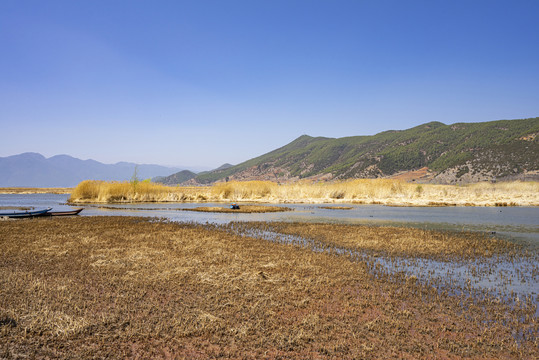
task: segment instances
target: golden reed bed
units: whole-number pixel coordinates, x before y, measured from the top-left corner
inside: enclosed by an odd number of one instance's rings
[[[150,183],[109,182],[97,181],[82,181],[71,193],[70,202],[77,203],[163,202],[221,202],[234,201],[274,203],[347,203],[415,206],[539,206],[539,182],[480,183],[460,186],[450,185],[414,184],[396,180],[380,179],[364,179],[340,182],[312,183],[304,182],[285,184],[279,184],[267,181],[231,182],[204,187],[173,187]]]
[[[232,234],[226,227],[171,223],[139,218],[117,217],[57,218],[0,222],[0,358],[77,358],[200,359],[215,358],[238,359],[430,359],[488,359],[538,358],[537,319],[529,307],[508,307],[504,300],[443,295],[432,287],[402,276],[371,272],[365,263],[349,258]],[[293,226],[273,229],[293,233],[300,231],[332,237],[330,228],[311,226],[306,230]],[[417,242],[430,241],[433,234],[411,229],[405,236],[416,236]],[[386,233],[373,228],[368,238],[379,237],[376,246],[382,246]],[[354,234],[358,228],[350,226],[334,230]],[[503,252],[505,247],[493,244],[493,248]],[[442,242],[453,242],[450,237],[437,239]]]

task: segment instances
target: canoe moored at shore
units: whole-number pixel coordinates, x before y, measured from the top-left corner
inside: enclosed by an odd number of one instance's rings
[[[81,208],[79,209],[78,209],[70,211],[60,211],[54,212],[50,211],[43,214],[40,216],[71,216],[78,215],[83,209]]]
[[[52,208],[48,208],[46,209],[30,211],[20,211],[6,212],[2,212],[0,213],[0,217],[17,218],[25,218],[32,217],[41,216],[49,212]]]

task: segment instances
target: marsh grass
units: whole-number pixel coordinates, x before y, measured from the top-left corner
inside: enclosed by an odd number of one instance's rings
[[[319,208],[323,209],[336,210],[349,210],[353,209],[353,207],[345,206],[322,206]]]
[[[207,200],[208,189],[201,187],[173,187],[147,182],[138,182],[136,186],[129,182],[111,182],[87,180],[80,183],[72,192],[69,201],[75,203],[83,203],[87,202],[104,203],[141,202],[164,202],[203,201]]]
[[[480,183],[460,186],[450,185],[416,184],[388,179],[363,179],[350,181],[317,183],[303,182],[281,184],[265,181],[231,182],[221,183],[206,187],[171,187],[158,184],[141,182],[135,188],[128,182],[83,181],[71,193],[70,201],[74,203],[81,202],[175,202],[188,201],[209,202],[230,201],[284,203],[345,203],[414,206],[539,206],[539,182]]]
[[[246,226],[264,231],[296,236],[301,238],[314,240],[318,246],[344,248],[359,251],[368,251],[388,256],[411,257],[420,257],[446,261],[469,259],[476,259],[481,257],[504,256],[517,256],[522,254],[522,246],[484,233],[474,232],[461,232],[428,230],[413,228],[385,226],[376,226],[341,224],[290,222],[250,222]],[[241,223],[232,223],[232,227],[242,227]]]
[[[0,358],[177,358],[284,359],[431,358],[466,359],[503,358],[537,358],[537,318],[524,306],[510,307],[501,299],[468,300],[462,297],[444,294],[411,278],[373,273],[365,263],[352,261],[344,257],[232,234],[223,226],[180,224],[149,219],[122,217],[80,217],[57,219],[35,219],[0,223]],[[515,338],[514,333],[523,330],[528,336]],[[321,232],[332,238],[331,228]]]
[[[279,206],[271,206],[249,205],[241,205],[239,209],[232,209],[229,207],[207,207],[185,208],[180,210],[189,211],[205,212],[220,213],[260,213],[281,212],[292,211],[292,209],[287,207]]]
[[[232,209],[229,207],[207,207],[185,208],[160,208],[138,207],[129,207],[130,210],[149,211],[189,211],[202,212],[225,213],[263,213],[280,212],[293,211],[293,209],[288,207],[280,206],[254,205],[245,205],[241,204],[240,209]],[[116,206],[98,205],[89,205],[96,207],[100,209],[111,209],[116,210],[119,208]]]

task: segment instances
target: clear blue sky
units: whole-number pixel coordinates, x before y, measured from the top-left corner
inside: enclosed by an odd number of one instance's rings
[[[280,147],[303,134],[332,137],[373,134],[390,129],[405,129],[428,121],[455,122],[474,122],[539,116],[539,0],[511,0],[373,0],[369,1],[309,0],[223,0],[161,1],[75,0],[55,1],[0,0],[0,157],[31,151],[48,156],[63,154],[110,163],[125,161],[178,165],[216,167],[226,162],[238,163]]]

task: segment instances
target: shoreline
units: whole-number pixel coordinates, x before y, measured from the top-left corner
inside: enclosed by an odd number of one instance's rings
[[[173,187],[150,183],[114,183],[99,181],[83,181],[72,191],[69,202],[78,204],[89,203],[180,202],[240,202],[276,204],[371,204],[405,206],[539,206],[539,182],[479,183],[467,186],[413,184],[395,180],[379,179],[360,179],[351,181],[316,183],[304,182],[300,183],[282,184],[266,181],[253,181],[220,183],[204,187]]]
[[[67,203],[74,205],[97,204],[190,203],[220,203],[287,204],[354,205],[379,205],[399,207],[502,207],[510,206],[523,207],[539,207],[539,182],[479,183],[467,186],[415,184],[381,179],[364,179],[344,182],[326,183],[309,183],[281,184],[258,181],[223,183],[202,187],[173,187],[150,183],[140,183],[135,185],[128,183],[114,183],[99,181],[84,181],[75,188],[0,188],[0,194],[70,194]]]
[[[244,200],[203,200],[181,201],[99,201],[92,200],[76,201],[68,201],[64,204],[71,206],[96,205],[154,204],[208,204],[212,203],[225,205],[234,202],[244,206],[247,204],[257,204],[280,205],[293,204],[316,205],[328,205],[328,209],[332,208],[346,210],[341,207],[348,205],[378,205],[390,207],[408,207],[412,208],[417,207],[421,208],[428,207],[436,208],[445,207],[539,207],[539,203],[489,202],[480,202],[474,203],[470,202],[460,203],[420,203],[381,201],[339,201],[309,200],[296,200],[274,201],[255,199],[246,199]],[[23,194],[21,195],[44,194],[68,194],[70,193],[58,192],[0,192],[0,195]]]
[[[69,187],[47,188],[43,188],[21,187],[0,187],[0,194],[71,194],[74,188]]]
[[[413,203],[404,201],[402,202],[396,202],[383,200],[365,201],[359,201],[355,200],[349,201],[345,200],[339,201],[324,199],[305,200],[305,199],[274,201],[276,200],[258,199],[226,200],[211,199],[209,200],[200,200],[178,201],[174,200],[168,201],[146,201],[134,200],[112,201],[81,200],[77,201],[69,201],[65,204],[74,206],[85,205],[126,204],[184,204],[205,204],[209,203],[224,204],[235,202],[241,205],[250,203],[279,205],[294,204],[317,205],[379,205],[391,207],[539,207],[539,202],[523,203],[501,201],[491,202],[486,201],[478,202],[471,202],[453,203],[441,202]]]

